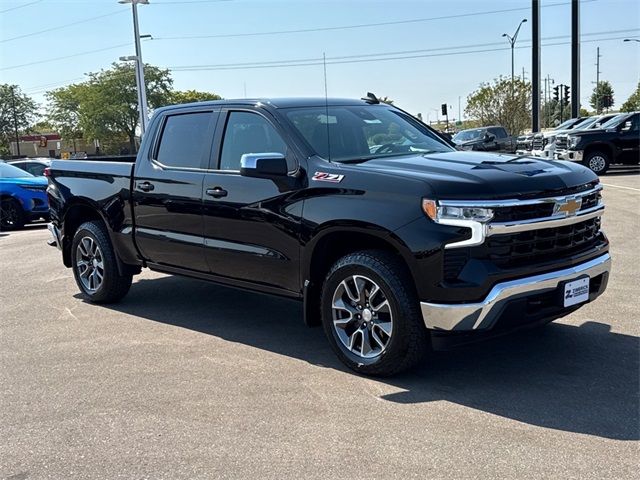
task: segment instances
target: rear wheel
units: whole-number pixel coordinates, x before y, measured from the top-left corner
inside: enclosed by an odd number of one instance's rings
[[[605,152],[596,151],[588,154],[584,161],[584,165],[591,169],[595,173],[599,175],[604,174],[608,170],[610,163],[609,157]]]
[[[328,274],[323,287],[322,301],[322,319],[325,333],[332,347],[342,362],[357,372],[370,375],[387,376],[406,370],[418,363],[428,348],[428,333],[423,323],[413,285],[405,268],[395,256],[383,251],[364,251],[347,255],[336,262]]]
[[[23,210],[18,201],[12,198],[0,200],[0,227],[4,230],[13,230],[22,228],[26,222],[26,218]]]
[[[131,285],[132,275],[123,275],[119,274],[115,253],[104,227],[100,222],[86,222],[80,226],[74,236],[71,253],[73,262],[72,266],[76,282],[81,291],[90,302],[101,303],[116,302],[125,296]]]

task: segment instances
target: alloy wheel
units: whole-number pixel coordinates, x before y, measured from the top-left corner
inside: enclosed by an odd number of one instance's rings
[[[354,275],[345,279],[336,287],[332,301],[332,316],[334,329],[341,343],[352,353],[362,358],[369,359],[376,358],[384,352],[390,341],[393,333],[393,315],[390,304],[384,293],[378,284],[368,277],[361,275]]]
[[[595,155],[589,159],[589,168],[593,171],[597,173],[603,170],[604,170],[605,166],[606,166],[606,162],[605,158],[600,155]]]
[[[104,279],[104,264],[102,252],[96,241],[92,237],[86,236],[79,241],[76,251],[76,266],[79,278],[86,291],[92,293],[98,290],[102,284]]]
[[[0,206],[0,224],[5,227],[11,227],[17,224],[19,216],[17,208],[13,202],[3,202]]]

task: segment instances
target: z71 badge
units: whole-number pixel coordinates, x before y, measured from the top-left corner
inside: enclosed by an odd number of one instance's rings
[[[337,183],[341,182],[344,177],[344,175],[326,173],[324,172],[315,172],[311,180],[318,181],[322,181],[326,182]]]

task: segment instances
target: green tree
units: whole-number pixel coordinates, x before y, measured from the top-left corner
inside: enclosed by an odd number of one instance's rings
[[[16,124],[19,133],[28,129],[36,117],[38,107],[35,101],[21,91],[17,85],[2,84],[0,87],[0,154],[6,155],[10,153],[10,142],[15,138],[15,130]]]
[[[614,104],[614,93],[613,89],[611,85],[608,81],[600,81],[594,88],[593,92],[590,99],[590,104],[598,114],[602,112],[604,108],[608,108]]]
[[[388,97],[389,96],[379,97],[379,101],[386,104],[393,105],[394,101]]]
[[[640,82],[639,82],[636,89],[623,104],[621,108],[621,112],[631,112],[640,110]]]
[[[531,87],[529,83],[517,78],[513,80],[513,94],[511,78],[499,77],[491,83],[482,83],[480,88],[468,96],[465,112],[468,117],[478,120],[481,125],[502,125],[513,135],[517,135],[530,127],[531,119]]]
[[[85,97],[86,84],[74,84],[45,93],[49,106],[46,117],[47,121],[51,124],[64,139],[74,141],[75,146],[75,139],[82,138],[83,134],[80,125],[80,107],[81,99]]]
[[[184,91],[172,91],[169,96],[168,100],[170,104],[181,104],[205,101],[217,100],[221,100],[222,97],[214,93],[209,92],[205,92],[193,90],[188,90]]]
[[[110,69],[88,74],[89,80],[52,91],[47,95],[49,102],[49,119],[74,139],[81,131],[85,139],[99,139],[103,145],[116,145],[126,138],[132,152],[136,151],[136,131],[139,121],[137,91],[134,66],[129,64],[114,64]],[[145,76],[147,99],[150,109],[170,104],[169,100],[172,92],[172,80],[168,70],[145,64]]]

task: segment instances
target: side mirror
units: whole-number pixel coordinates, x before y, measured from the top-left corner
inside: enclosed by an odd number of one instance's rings
[[[241,164],[240,173],[242,176],[258,178],[270,178],[287,176],[288,172],[288,166],[285,156],[281,153],[268,153],[253,153],[243,154],[241,158]]]

